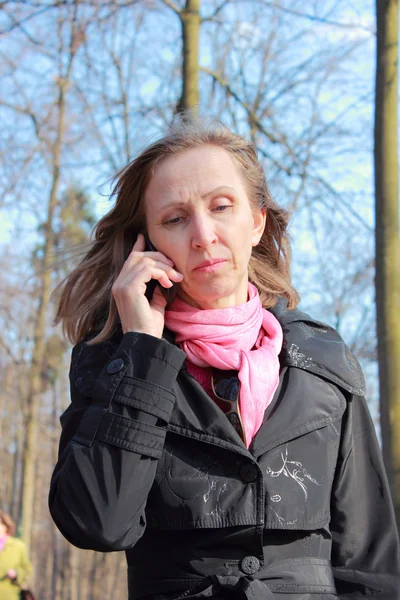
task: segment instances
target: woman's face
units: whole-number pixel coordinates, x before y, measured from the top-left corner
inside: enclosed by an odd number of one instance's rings
[[[248,265],[253,246],[258,244],[265,226],[265,210],[252,208],[241,176],[229,153],[220,147],[204,145],[165,159],[158,165],[145,193],[146,217],[149,237],[157,249],[173,261],[177,270],[183,274],[183,280],[178,289],[178,295],[188,303],[202,309],[227,307],[245,303],[247,299],[248,277]]]

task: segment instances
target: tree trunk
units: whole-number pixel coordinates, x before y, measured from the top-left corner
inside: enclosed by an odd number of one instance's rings
[[[16,522],[20,522],[20,517],[22,510],[21,501],[21,497],[23,465],[24,430],[23,416],[21,419],[20,415],[23,415],[23,409],[25,396],[23,383],[19,382],[19,383],[14,392],[13,392],[18,399],[18,414],[15,420],[15,445],[16,449],[15,462],[15,468],[13,473],[12,492],[12,497],[13,501],[12,512],[13,518]],[[20,371],[19,378],[22,375],[26,375],[26,369]]]
[[[71,551],[73,550],[73,546],[68,543],[64,543],[64,550],[62,567],[61,582],[61,588],[59,596],[58,595],[59,600],[70,600],[70,593],[69,595],[70,587],[70,566],[71,568],[70,557]]]
[[[400,304],[400,250],[399,235],[398,170],[397,108],[398,102],[398,0],[376,0],[377,26],[377,53],[374,156],[375,161],[376,225],[376,302],[379,366],[381,427],[383,455],[391,486],[395,505],[398,525],[400,522],[400,436],[396,430],[400,422],[400,371],[398,362],[400,355],[400,322],[398,316]]]
[[[91,600],[90,583],[90,570],[91,560],[90,562],[91,554],[89,550],[85,554],[85,559],[81,561],[80,578],[81,582],[80,587],[80,600]]]
[[[182,82],[182,94],[177,107],[177,112],[188,111],[194,115],[198,115],[199,93],[199,47],[200,25],[200,16],[199,12],[200,4],[200,0],[186,0],[186,7],[179,13],[182,26],[183,57]]]
[[[70,561],[70,600],[79,600],[80,563],[81,553],[77,548],[71,546],[70,551],[70,555],[69,559]]]
[[[31,365],[28,380],[30,385],[25,415],[26,421],[24,452],[24,464],[22,498],[22,535],[29,553],[32,531],[36,450],[36,442],[41,393],[41,374],[46,346],[45,342],[46,320],[48,306],[51,293],[52,279],[51,265],[53,260],[52,255],[54,247],[54,218],[60,181],[61,158],[66,121],[66,111],[67,93],[73,64],[77,50],[83,39],[82,32],[77,29],[77,13],[79,0],[75,0],[71,7],[72,13],[70,17],[70,36],[67,61],[64,72],[59,74],[57,81],[57,123],[54,141],[51,145],[52,175],[52,183],[48,202],[47,219],[44,228],[44,243],[42,265],[39,282],[39,302],[34,331],[34,343]],[[63,24],[61,19],[59,25]]]
[[[36,318],[34,336],[34,345],[30,370],[28,379],[30,384],[26,408],[25,421],[24,466],[22,496],[22,531],[23,539],[29,551],[31,541],[33,512],[36,450],[36,445],[41,389],[41,373],[45,350],[46,315],[51,293],[51,273],[50,268],[52,259],[53,241],[53,221],[56,205],[59,182],[62,133],[64,126],[64,117],[65,107],[64,90],[60,90],[59,103],[59,120],[57,138],[54,145],[52,184],[48,205],[48,212],[45,227],[45,239],[40,286],[39,304]]]
[[[1,380],[0,401],[0,449],[2,456],[0,463],[0,503],[7,512],[12,512],[13,503],[12,502],[12,466],[15,461],[16,452],[11,453],[13,424],[13,416],[7,408],[10,404],[10,400],[12,396],[12,385],[13,373],[15,373],[14,365],[9,362],[3,368],[3,376]]]
[[[47,587],[50,597],[57,600],[58,599],[57,588],[60,579],[59,575],[60,567],[60,546],[58,538],[58,533],[56,528],[53,523],[51,526],[51,536],[52,540],[51,544],[52,564],[52,568],[51,573],[47,579]]]

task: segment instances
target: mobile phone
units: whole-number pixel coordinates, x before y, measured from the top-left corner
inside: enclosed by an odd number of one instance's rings
[[[162,294],[168,303],[172,303],[174,301],[176,294],[176,289],[175,284],[170,288],[166,288],[161,285],[156,279],[151,279],[147,284],[146,290],[145,294],[149,302],[150,302],[154,293],[155,288],[158,284]],[[151,251],[156,252],[158,251],[151,241],[147,234],[144,234],[145,240],[145,251]]]

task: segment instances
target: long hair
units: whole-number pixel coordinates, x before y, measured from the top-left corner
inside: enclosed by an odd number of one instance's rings
[[[287,298],[289,310],[295,308],[299,300],[299,295],[292,285],[290,275],[290,244],[287,230],[289,213],[275,203],[268,189],[263,168],[258,160],[255,146],[220,123],[213,122],[207,124],[189,119],[181,119],[166,135],[146,148],[132,161],[116,175],[112,195],[116,199],[114,207],[99,221],[94,230],[94,237],[89,250],[79,264],[55,290],[59,295],[58,308],[55,319],[56,324],[61,321],[64,333],[72,343],[76,343],[91,335],[91,343],[98,343],[107,339],[114,333],[118,322],[118,313],[111,289],[139,233],[146,231],[144,199],[145,191],[157,165],[166,158],[206,144],[223,148],[229,153],[237,166],[245,184],[250,201],[254,207],[265,208],[267,216],[265,230],[258,245],[253,248],[248,270],[250,280],[258,289],[263,306],[268,309],[275,305],[279,296]]]

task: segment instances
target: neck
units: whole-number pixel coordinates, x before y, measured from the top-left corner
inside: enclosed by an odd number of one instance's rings
[[[246,284],[241,290],[237,290],[233,293],[225,296],[198,298],[193,297],[180,288],[177,294],[180,299],[188,305],[201,310],[208,310],[230,308],[245,304],[249,300],[248,283],[247,281]]]

